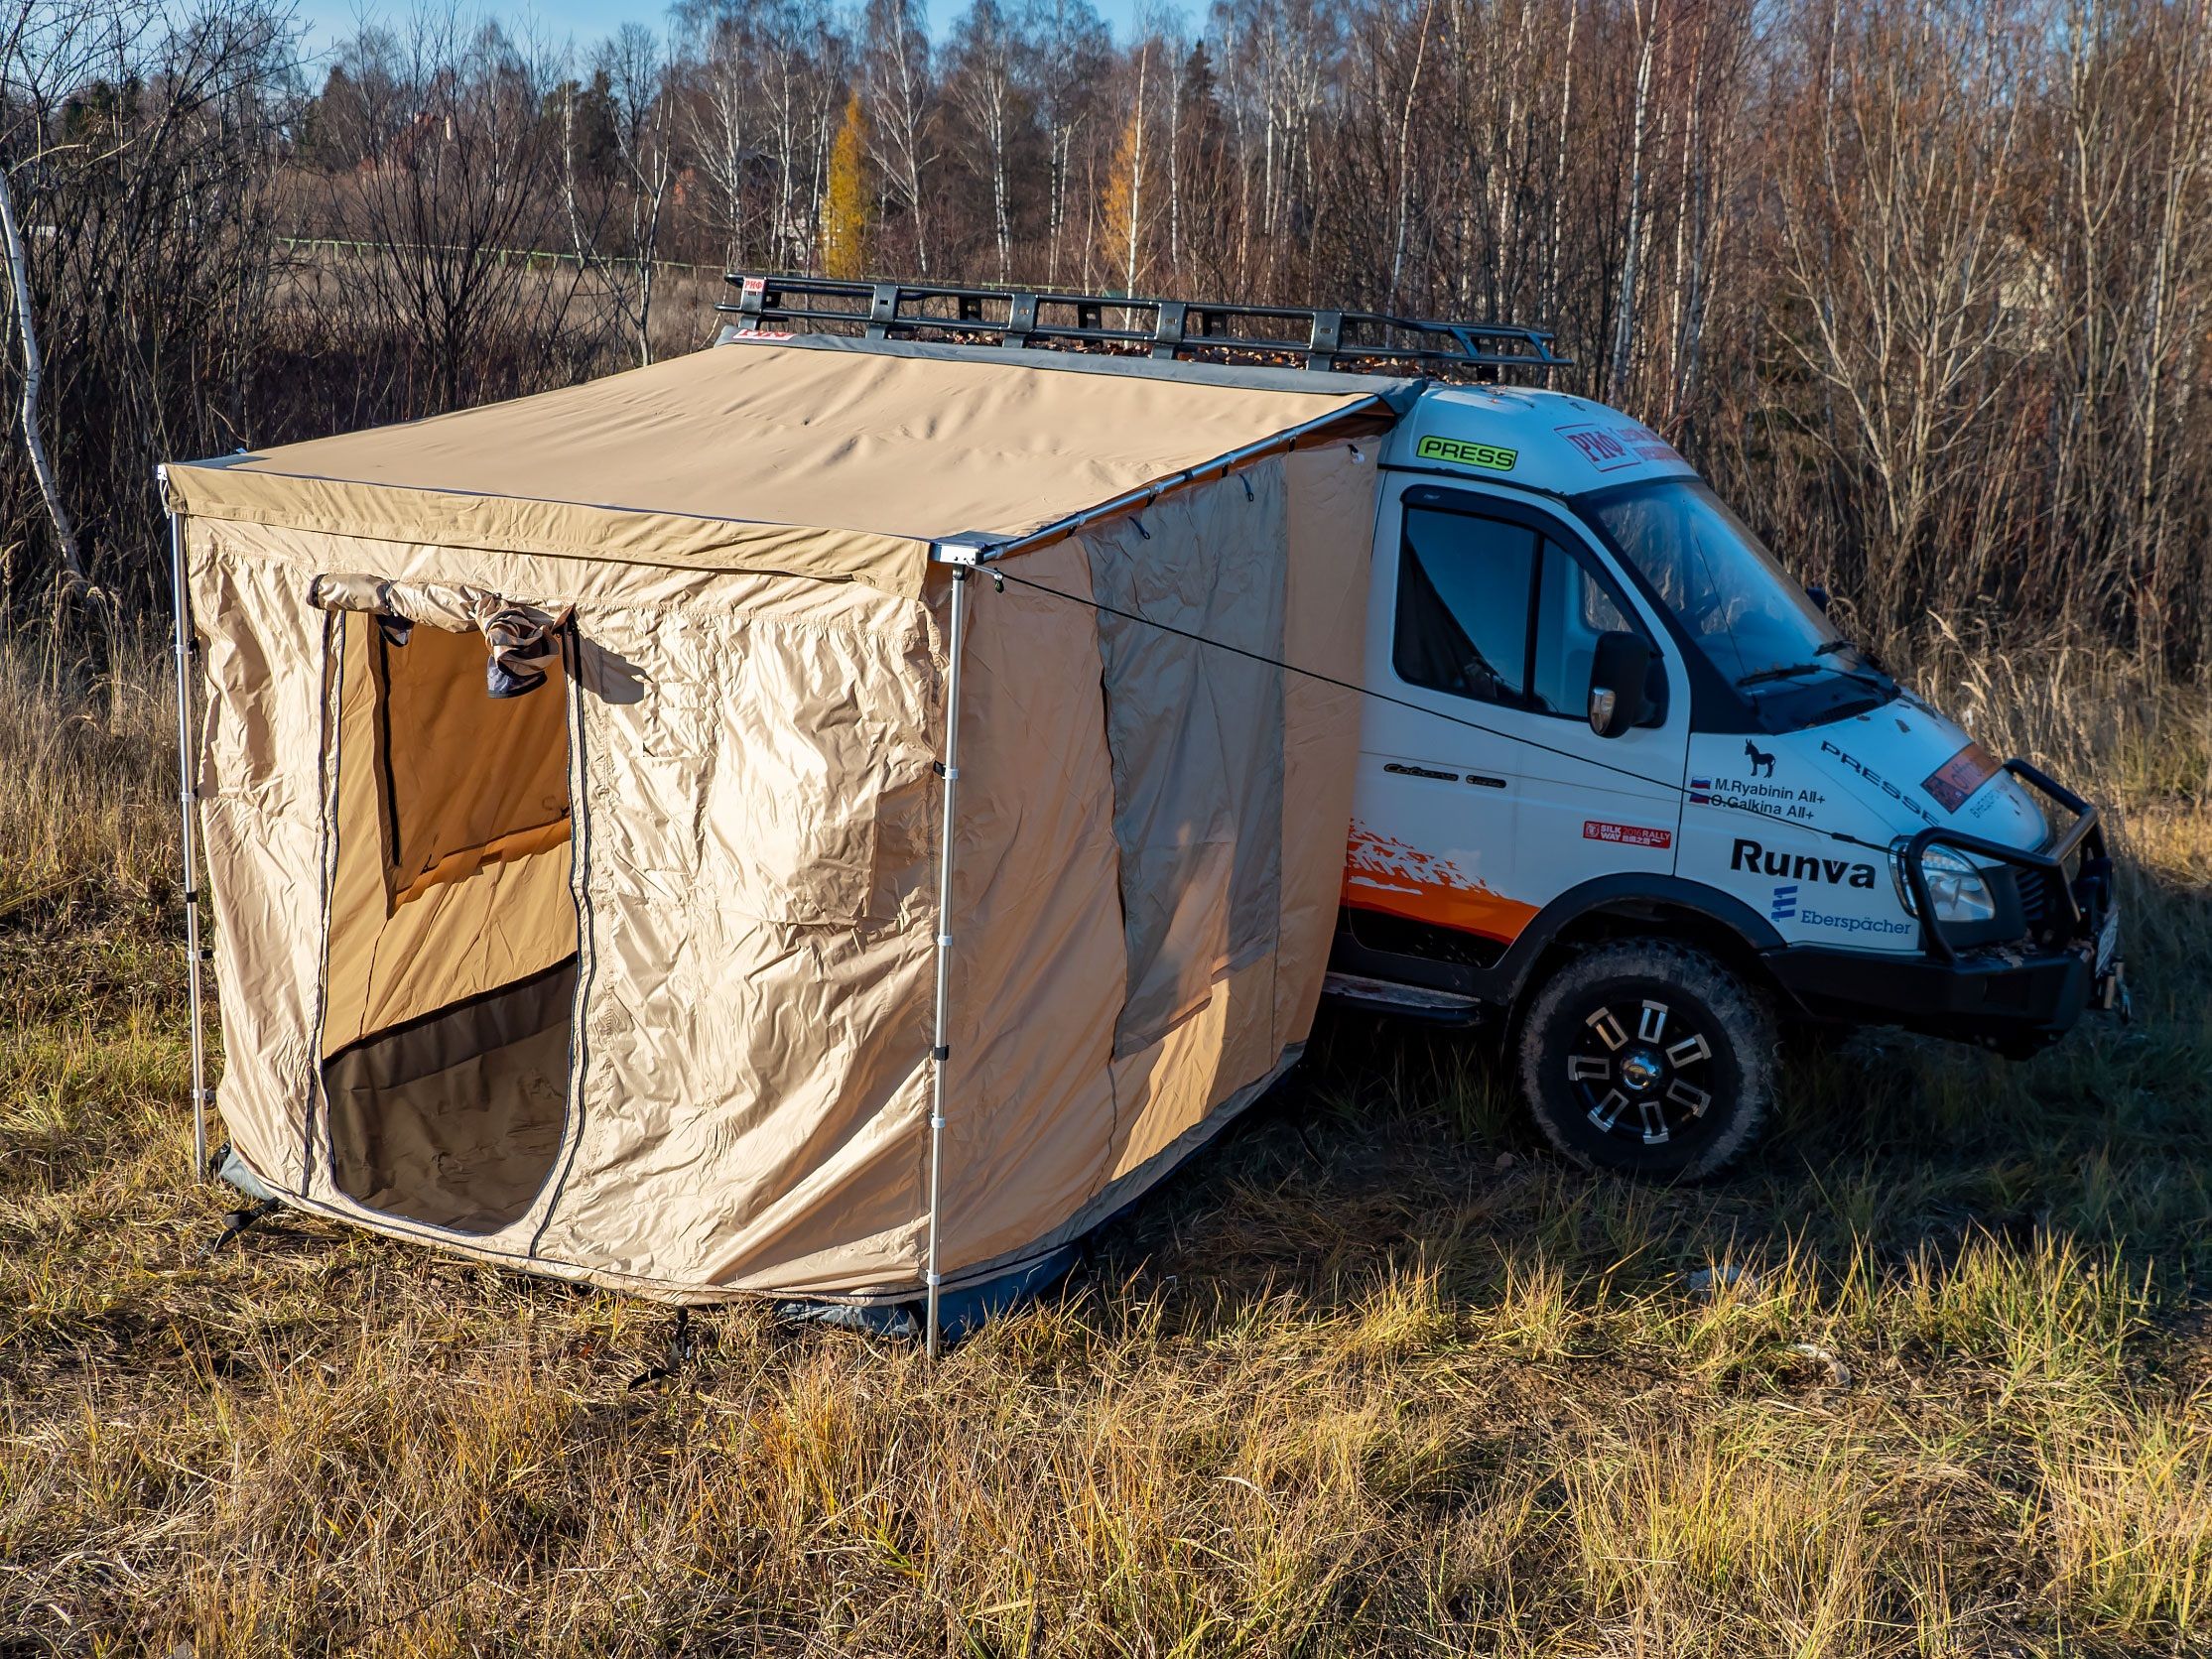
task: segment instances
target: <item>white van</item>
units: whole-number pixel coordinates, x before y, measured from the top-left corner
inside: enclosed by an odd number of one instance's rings
[[[1362,753],[1329,990],[1345,1002],[1437,1021],[1497,1024],[1514,1046],[1527,1104],[1549,1140],[1577,1162],[1675,1179],[1713,1174],[1752,1142],[1772,1096],[1779,1035],[1790,1026],[1892,1024],[2024,1057],[2063,1036],[2086,1008],[2125,1009],[2111,867],[2097,809],[2021,760],[1999,760],[1880,668],[1660,436],[1617,410],[1547,390],[1426,382],[1409,385],[1377,454],[1381,474],[1366,619]],[[734,331],[846,325],[879,338],[932,338],[1392,371],[1543,375],[1562,365],[1542,330],[1344,312],[735,276]]]
[[[2087,1005],[2122,1001],[2117,913],[2097,810],[2020,760],[2001,762],[1839,634],[1811,595],[1663,439],[1617,411],[1549,391],[1429,387],[1385,440],[1368,613],[1363,750],[1331,988],[1356,1001],[1451,1019],[1506,1010],[1527,1102],[1550,1141],[1579,1162],[1690,1177],[1716,1171],[1751,1141],[1771,1096],[1778,1026],[1785,1021],[1896,1024],[2024,1056],[2063,1035]]]

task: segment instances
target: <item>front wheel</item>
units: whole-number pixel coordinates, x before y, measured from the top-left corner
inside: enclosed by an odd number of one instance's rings
[[[1579,1164],[1660,1179],[1694,1180],[1712,1175],[1731,1163],[1755,1140],[1772,1097],[1776,1043],[1775,1021],[1763,998],[1720,960],[1694,948],[1656,940],[1626,940],[1598,946],[1569,959],[1540,987],[1521,1026],[1520,1073],[1523,1094],[1540,1129],[1556,1148]]]

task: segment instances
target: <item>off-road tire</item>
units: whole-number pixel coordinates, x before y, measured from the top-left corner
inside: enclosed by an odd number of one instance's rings
[[[1774,1014],[1760,993],[1713,956],[1692,947],[1649,939],[1609,942],[1572,957],[1536,989],[1519,1027],[1519,1070],[1522,1094],[1537,1125],[1556,1149],[1580,1165],[1665,1181],[1697,1181],[1722,1171],[1755,1141],[1773,1097],[1778,1036]]]

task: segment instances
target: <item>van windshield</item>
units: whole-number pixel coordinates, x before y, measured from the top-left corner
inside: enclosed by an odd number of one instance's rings
[[[1845,677],[1887,688],[1857,648],[1838,636],[1829,620],[1754,533],[1700,480],[1675,478],[1626,489],[1584,504],[1590,514],[1722,676],[1748,694],[1758,698],[1813,678]]]

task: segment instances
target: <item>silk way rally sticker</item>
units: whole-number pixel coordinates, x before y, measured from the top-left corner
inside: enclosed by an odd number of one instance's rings
[[[1663,849],[1671,847],[1672,833],[1668,830],[1599,821],[1586,821],[1583,827],[1584,838],[1630,846]]]

